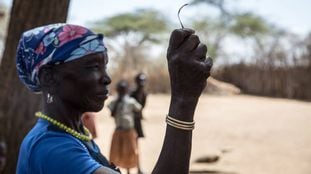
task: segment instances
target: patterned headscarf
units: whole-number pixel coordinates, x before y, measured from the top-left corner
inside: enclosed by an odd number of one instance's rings
[[[55,65],[75,60],[87,55],[94,53],[107,52],[103,42],[103,35],[94,33],[88,29],[78,25],[62,24],[53,24],[32,29],[23,33],[18,45],[17,50],[16,64],[19,77],[24,84],[33,92],[40,92],[41,90],[38,75],[40,68],[45,64]]]

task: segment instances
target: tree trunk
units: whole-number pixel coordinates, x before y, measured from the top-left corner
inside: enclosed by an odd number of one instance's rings
[[[0,136],[3,136],[7,144],[7,163],[3,173],[15,173],[16,166],[20,143],[24,137],[33,125],[35,120],[33,113],[39,109],[40,101],[40,97],[32,93],[19,81],[16,70],[15,55],[16,57],[16,48],[22,32],[35,27],[52,23],[61,23],[66,21],[69,4],[70,0],[63,0],[59,1],[49,0],[14,0],[11,11],[11,18],[9,24],[5,48],[0,69]]]

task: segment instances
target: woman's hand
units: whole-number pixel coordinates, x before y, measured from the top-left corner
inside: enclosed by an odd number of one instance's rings
[[[206,81],[209,76],[212,65],[212,61],[210,58],[206,59],[207,47],[203,44],[201,44],[198,36],[194,35],[194,31],[189,29],[177,29],[172,32],[167,53],[168,66],[171,83],[171,101],[168,115],[173,118],[183,121],[192,122],[197,102],[206,84]],[[191,151],[192,131],[188,130],[183,130],[177,127],[168,125],[167,128],[161,153],[158,161],[152,174],[161,174],[165,173],[176,174],[189,174],[189,164]]]
[[[172,98],[175,98],[183,100],[197,100],[200,95],[205,87],[207,78],[210,76],[210,71],[212,67],[212,58],[206,58],[207,49],[206,45],[200,43],[199,36],[195,35],[193,30],[189,29],[175,29],[171,34],[171,35],[167,52],[168,67],[170,76],[171,84],[171,88]]]

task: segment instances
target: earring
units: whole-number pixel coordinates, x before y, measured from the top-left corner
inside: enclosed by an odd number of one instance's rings
[[[47,101],[46,101],[48,104],[53,103],[53,97],[49,92],[47,95]]]

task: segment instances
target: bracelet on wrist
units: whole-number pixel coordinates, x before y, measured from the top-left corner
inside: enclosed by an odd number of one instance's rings
[[[168,115],[167,115],[166,119],[166,123],[172,127],[183,130],[188,130],[190,131],[194,129],[195,122],[194,121],[190,122],[179,120]]]

